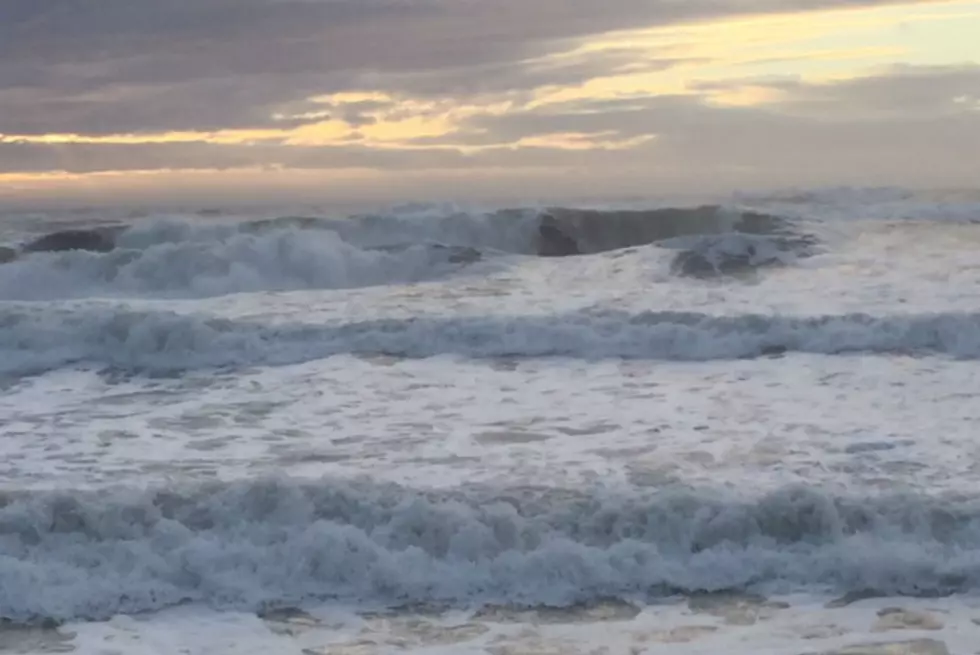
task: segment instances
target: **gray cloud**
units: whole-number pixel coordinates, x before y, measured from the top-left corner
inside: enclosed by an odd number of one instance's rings
[[[695,96],[666,96],[627,100],[590,101],[508,115],[477,117],[465,124],[463,133],[451,137],[456,142],[491,143],[556,132],[610,132],[621,138],[655,134],[657,139],[627,150],[569,151],[546,147],[490,148],[468,155],[419,139],[419,150],[380,150],[353,144],[331,147],[240,146],[199,143],[150,145],[58,145],[0,144],[0,171],[66,170],[73,172],[167,168],[231,168],[270,165],[306,170],[358,167],[401,173],[428,169],[479,170],[488,185],[503,170],[538,170],[535,179],[587,188],[590,183],[635,193],[664,184],[696,186],[835,183],[845,170],[851,183],[917,183],[969,181],[975,178],[976,153],[980,152],[980,112],[960,103],[955,114],[931,94],[949,97],[980,74],[979,68],[895,69],[889,74],[835,84],[808,87],[794,82],[787,103],[757,107],[714,107]],[[838,118],[829,120],[793,110],[814,94],[829,95],[843,108]],[[844,121],[849,107],[888,105],[905,98],[905,112],[884,120],[858,115]]]
[[[671,0],[410,0],[44,0],[4,0],[0,12],[0,133],[88,132],[93,133],[269,126],[271,114],[311,96],[361,87],[377,87],[448,96],[527,88],[546,83],[574,82],[620,64],[615,53],[549,70],[528,68],[521,62],[555,49],[561,42],[599,32],[735,13],[873,4],[879,0],[697,0],[684,3]]]
[[[579,37],[610,30],[666,23],[678,20],[751,12],[876,4],[879,0],[702,0],[679,2],[668,0],[541,0],[531,3],[518,0],[46,0],[6,0],[0,11],[0,54],[2,58],[54,63],[129,60],[130,71],[138,71],[137,81],[179,81],[187,78],[232,73],[284,73],[316,69],[338,70],[421,71],[494,62],[539,51],[538,42]],[[141,68],[159,60],[155,70]]]
[[[692,60],[670,59],[649,59],[637,62],[635,52],[613,50],[605,52],[596,52],[559,62],[545,64],[521,61],[500,61],[462,67],[395,75],[374,75],[373,80],[379,87],[417,96],[455,96],[472,97],[487,94],[515,93],[515,99],[521,99],[522,93],[550,85],[562,86],[579,84],[593,78],[626,72],[637,73],[660,71]]]
[[[840,120],[847,121],[900,119],[958,114],[966,110],[962,99],[980,99],[980,65],[946,66],[923,66],[895,65],[875,76],[855,78],[830,84],[816,85],[803,83],[795,79],[779,80],[731,80],[692,85],[698,91],[722,91],[735,89],[745,83],[781,91],[786,97],[772,107],[774,111],[824,120]]]
[[[787,109],[825,116],[845,110],[853,117],[877,119],[885,117],[930,116],[962,113],[965,108],[958,100],[964,98],[980,100],[980,66],[944,67],[915,67],[895,66],[887,75],[853,80],[830,86],[812,87],[798,87],[789,89],[791,98]]]
[[[751,129],[761,125],[767,130],[814,131],[824,125],[836,130],[847,123],[857,129],[874,130],[877,123],[886,122],[918,129],[938,127],[945,121],[958,126],[958,117],[970,125],[980,119],[980,66],[942,67],[896,66],[876,76],[852,79],[831,84],[806,84],[795,80],[781,81],[735,80],[694,85],[694,91],[733,91],[748,83],[780,90],[785,96],[778,102],[747,108],[706,106],[704,97],[676,96],[576,101],[501,115],[480,115],[465,121],[457,133],[439,137],[418,139],[416,143],[429,145],[453,143],[481,145],[514,141],[527,137],[571,132],[588,133],[609,132],[622,139],[655,134],[663,138],[686,134],[697,136],[719,124],[726,129]],[[966,135],[968,141],[980,138],[980,133]]]
[[[571,103],[534,110],[510,113],[505,115],[487,115],[477,116],[464,122],[456,133],[435,137],[424,137],[416,139],[412,142],[419,145],[439,145],[456,144],[468,146],[481,146],[510,143],[529,137],[542,137],[571,133],[595,134],[608,132],[620,139],[650,135],[665,127],[677,127],[673,124],[667,126],[657,123],[656,118],[662,107],[670,105],[672,96],[652,96],[638,99],[594,100]],[[682,99],[682,103],[689,104],[689,99]]]

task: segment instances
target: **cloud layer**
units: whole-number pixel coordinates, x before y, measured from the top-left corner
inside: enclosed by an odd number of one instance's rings
[[[821,181],[831,173],[860,176],[877,169],[879,182],[906,182],[918,173],[910,158],[931,163],[926,177],[953,183],[966,179],[971,157],[980,151],[980,49],[966,47],[946,57],[941,43],[910,50],[902,30],[922,29],[926,42],[949,25],[980,24],[980,3],[926,2],[907,5],[845,0],[643,0],[317,0],[7,0],[0,13],[0,174],[84,174],[126,171],[277,169],[324,171],[367,169],[378,173],[428,170],[557,169],[586,175],[600,165],[641,179],[641,171],[695,187],[706,169],[746,185],[778,178]]]

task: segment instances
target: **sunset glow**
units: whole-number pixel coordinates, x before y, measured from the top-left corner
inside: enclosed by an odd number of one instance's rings
[[[972,116],[971,134],[977,133],[976,110],[980,103],[980,2],[951,1],[848,6],[840,9],[733,16],[722,15],[559,38],[543,37],[528,43],[527,55],[517,59],[505,52],[485,63],[454,63],[399,73],[379,68],[327,76],[319,92],[267,94],[254,106],[238,101],[231,85],[223,120],[221,102],[203,92],[209,84],[262,85],[275,78],[250,73],[239,78],[205,78],[182,91],[180,78],[136,86],[113,77],[117,61],[59,64],[64,88],[8,83],[0,90],[0,180],[5,198],[75,188],[86,178],[97,188],[113,175],[140,176],[140,187],[152,187],[145,177],[173,180],[174,171],[211,171],[210,180],[251,170],[277,169],[277,184],[289,177],[280,171],[321,171],[325,178],[340,179],[344,170],[369,170],[378,179],[413,171],[458,169],[475,177],[495,168],[590,166],[587,156],[615,150],[629,155],[621,163],[631,169],[669,157],[675,166],[690,165],[693,186],[697,167],[671,144],[699,132],[698,123],[725,124],[733,120],[751,130],[794,130],[804,138],[825,121],[852,122],[883,116],[920,123],[956,113],[960,122]],[[187,94],[172,114],[163,115],[151,104],[178,92]],[[128,125],[115,128],[112,116],[122,111]],[[723,148],[733,160],[741,166],[737,149]],[[199,112],[209,117],[206,128],[192,116]],[[754,165],[762,182],[767,171]],[[79,85],[81,74],[95,82]]]

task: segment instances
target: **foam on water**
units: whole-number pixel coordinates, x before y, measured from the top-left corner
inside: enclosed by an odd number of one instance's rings
[[[9,300],[40,300],[97,296],[120,296],[204,297],[244,292],[304,289],[331,289],[414,282],[434,278],[459,270],[466,262],[457,251],[420,244],[407,246],[397,251],[365,250],[345,242],[332,231],[287,229],[261,234],[233,233],[215,241],[194,233],[195,238],[179,241],[161,240],[141,248],[128,248],[129,241],[138,241],[139,235],[121,237],[119,249],[106,253],[77,251],[35,254],[4,265],[0,272],[0,297]]]
[[[825,599],[799,596],[772,598],[721,594],[681,598],[643,608],[612,602],[569,608],[501,608],[485,612],[452,611],[443,613],[415,608],[354,614],[346,608],[328,604],[301,611],[293,609],[262,614],[209,611],[198,606],[171,610],[146,617],[116,617],[107,622],[66,625],[59,630],[25,631],[17,643],[35,643],[53,649],[75,648],[80,655],[102,655],[122,646],[133,655],[184,652],[230,655],[281,653],[312,655],[369,655],[408,652],[426,655],[590,655],[601,653],[630,653],[638,655],[715,655],[719,653],[785,655],[946,655],[972,652],[979,634],[976,604],[960,600],[872,599],[841,607],[824,605]]]
[[[694,312],[644,312],[633,314],[604,309],[545,316],[436,317],[390,318],[322,324],[282,322],[273,323],[113,307],[50,308],[0,307],[0,371],[7,374],[28,374],[69,365],[110,366],[133,372],[174,372],[190,369],[292,364],[343,354],[382,355],[417,358],[452,355],[474,358],[525,357],[561,357],[594,360],[613,358],[684,360],[696,361],[777,355],[790,351],[835,355],[860,352],[895,354],[937,354],[969,359],[980,358],[980,312],[951,312],[939,314],[876,316],[861,314],[809,317],[751,315],[717,316]]]
[[[653,487],[671,484],[724,485],[752,495],[801,484],[852,494],[905,490],[911,493],[967,493],[980,484],[979,450],[969,426],[980,420],[980,395],[975,362],[908,357],[791,355],[784,358],[711,362],[520,360],[398,360],[388,357],[337,357],[294,366],[268,367],[219,375],[206,371],[153,380],[106,371],[60,371],[8,383],[0,397],[0,411],[6,418],[1,476],[12,489],[100,488],[107,484],[144,485],[281,475],[304,479],[365,475],[404,486],[452,488],[469,483],[511,488],[530,480],[538,485],[569,488],[596,484]]]
[[[110,492],[55,491],[4,494],[0,513],[0,616],[22,620],[34,617],[104,618],[119,612],[144,612],[194,600],[219,608],[248,609],[322,599],[370,603],[515,603],[564,605],[603,597],[644,598],[694,591],[823,589],[842,593],[865,590],[912,595],[974,590],[980,585],[980,508],[976,501],[924,496],[834,497],[816,489],[787,488],[756,498],[739,498],[728,490],[666,489],[651,492],[521,487],[427,491],[355,481],[305,483],[255,480],[193,488]]]
[[[459,653],[717,652],[942,653],[974,647],[968,605],[980,596],[980,501],[977,496],[975,360],[980,359],[978,198],[885,189],[739,198],[718,207],[547,208],[476,211],[425,205],[358,217],[154,216],[121,220],[109,253],[4,251],[0,276],[0,424],[5,451],[0,509],[0,618],[73,620],[78,652],[216,652]],[[114,222],[87,213],[0,226],[6,245],[17,248],[48,232]],[[0,623],[0,649],[45,650],[49,635]],[[860,641],[901,641],[895,630],[919,645],[846,651]],[[858,601],[872,593],[949,599]],[[565,628],[548,623],[555,615],[572,617]],[[318,616],[279,609],[298,604]],[[378,619],[379,606],[402,608]]]
[[[762,251],[769,247],[763,234],[787,229],[787,224],[775,217],[710,206],[698,208],[666,208],[642,211],[550,210],[516,209],[478,214],[361,216],[343,219],[288,217],[260,221],[158,218],[53,240],[57,249],[44,240],[29,240],[17,248],[4,250],[10,262],[0,268],[0,300],[29,300],[117,296],[140,297],[209,297],[242,292],[353,288],[385,284],[404,284],[448,276],[480,258],[505,254],[534,255],[549,249],[537,230],[547,220],[571,247],[567,254],[595,253],[626,247],[668,241],[679,236],[716,235],[713,245],[695,243],[695,250],[709,250],[707,262],[730,252],[717,235],[751,232]],[[748,245],[735,246],[736,256],[743,254]],[[47,239],[65,236],[54,232]],[[95,241],[99,249],[84,244]]]

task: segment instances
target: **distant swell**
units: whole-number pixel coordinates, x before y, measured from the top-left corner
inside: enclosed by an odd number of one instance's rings
[[[48,308],[28,306],[0,308],[0,373],[21,374],[74,365],[112,366],[136,372],[174,372],[188,369],[292,364],[346,354],[423,358],[446,355],[474,358],[517,357],[565,357],[592,360],[610,358],[697,360],[747,358],[791,352],[829,354],[870,353],[939,354],[968,359],[980,359],[980,312],[965,312],[877,316],[852,314],[811,317],[754,315],[717,316],[692,312],[638,312],[590,311],[544,316],[429,317],[391,318],[351,322],[269,324],[163,311],[140,311],[111,307]]]
[[[875,590],[893,594],[929,594],[980,588],[980,503],[922,496],[841,497],[806,488],[782,488],[761,497],[741,497],[709,490],[651,490],[620,493],[526,488],[425,492],[392,485],[322,481],[308,484],[285,480],[224,483],[188,490],[7,493],[0,502],[0,616],[16,620],[90,618],[153,610],[187,601],[247,610],[326,599],[365,603],[447,603],[453,605],[494,602],[562,605],[612,596],[627,598],[719,589],[851,591]]]

